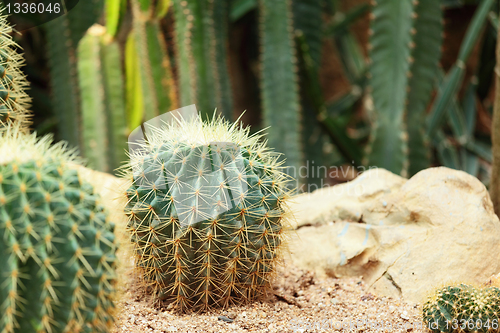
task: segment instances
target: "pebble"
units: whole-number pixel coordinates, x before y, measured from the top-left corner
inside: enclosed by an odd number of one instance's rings
[[[230,323],[234,321],[234,319],[229,318],[226,316],[218,316],[218,320],[222,320],[222,321]]]
[[[401,318],[407,320],[411,319],[410,318],[408,315],[408,312],[407,311],[403,311],[401,314]]]

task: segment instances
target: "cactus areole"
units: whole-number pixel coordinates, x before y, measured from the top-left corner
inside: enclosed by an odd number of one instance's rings
[[[80,178],[77,171],[68,167],[69,163],[74,162],[74,154],[67,151],[62,144],[51,145],[50,137],[38,138],[34,135],[22,134],[20,127],[11,127],[0,133],[0,332],[6,333],[57,332],[107,332],[112,322],[114,287],[116,278],[114,271],[116,263],[113,224],[109,221],[91,185]]]
[[[249,128],[242,128],[215,117],[210,121],[204,122],[198,117],[188,120],[178,119],[172,124],[165,124],[162,128],[152,129],[147,142],[142,144],[141,149],[131,153],[130,175],[133,181],[126,194],[128,199],[126,210],[129,220],[128,224],[137,257],[136,263],[145,283],[157,300],[172,300],[178,310],[205,309],[214,306],[225,306],[247,300],[262,294],[268,286],[283,244],[286,217],[285,201],[288,196],[286,185],[288,178],[280,170],[277,154],[272,153],[261,140],[261,135],[249,136]]]

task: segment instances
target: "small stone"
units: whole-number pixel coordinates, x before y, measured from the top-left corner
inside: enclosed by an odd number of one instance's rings
[[[403,311],[400,316],[401,316],[402,319],[408,320],[410,319],[408,315],[408,312],[407,311]]]
[[[218,318],[217,316],[218,320],[222,320],[222,321],[230,323],[234,321],[234,319],[229,318],[226,316],[218,316]]]
[[[390,313],[393,313],[395,309],[396,308],[392,305],[390,305],[389,308]]]

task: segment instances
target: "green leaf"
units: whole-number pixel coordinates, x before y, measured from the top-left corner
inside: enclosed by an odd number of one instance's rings
[[[465,68],[455,64],[439,86],[437,96],[430,113],[427,118],[427,129],[426,133],[431,139],[435,136],[444,119],[445,115],[453,105],[455,97],[463,77]]]
[[[357,20],[367,13],[370,9],[370,5],[366,3],[363,3],[351,9],[345,13],[337,11],[335,15],[331,24],[329,24],[326,30],[326,35],[335,37],[348,31],[349,27]]]
[[[464,96],[463,105],[464,112],[465,116],[466,132],[467,137],[472,138],[474,134],[474,130],[476,125],[477,110],[476,101],[476,93],[477,83],[475,83],[473,78],[473,82],[471,82],[467,88]]]
[[[460,160],[459,155],[457,149],[449,140],[444,134],[441,130],[438,130],[435,135],[434,144],[437,149],[437,155],[440,163],[445,166],[452,169],[461,170],[460,164]]]
[[[332,118],[351,113],[354,107],[361,99],[363,95],[363,90],[364,85],[359,86],[355,84],[351,89],[351,90],[336,100],[331,103],[327,105],[327,110],[328,116],[332,117]]]
[[[492,0],[482,0],[473,17],[462,42],[458,56],[457,61],[458,65],[461,61],[464,65],[477,41],[480,32],[486,21],[486,19],[492,5],[496,1]]]
[[[473,140],[466,143],[465,144],[465,148],[476,155],[488,162],[492,164],[492,153],[491,144],[484,143],[477,140]]]
[[[477,176],[479,171],[479,158],[474,154],[464,149],[460,150],[461,163],[463,167],[463,171],[464,171],[474,176]]]
[[[337,49],[339,53],[340,59],[344,68],[344,71],[351,84],[353,84],[360,80],[360,78],[364,77],[366,74],[367,67],[364,54],[361,47],[359,43],[351,32],[347,31],[346,32],[339,34],[335,37],[335,44]]]
[[[235,1],[231,1],[230,18],[231,21],[234,22],[238,20],[252,10],[256,9],[257,7],[257,0],[233,0]]]

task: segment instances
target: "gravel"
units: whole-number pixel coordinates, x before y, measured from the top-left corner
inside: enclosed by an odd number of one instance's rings
[[[167,304],[153,305],[137,285],[136,280],[132,274],[128,274],[130,281],[125,284],[123,295],[118,303],[119,314],[113,332],[118,333],[152,332],[157,333],[177,332],[181,333],[210,332],[261,332],[265,333],[300,332],[403,332],[421,333],[425,331],[421,318],[421,307],[416,304],[409,304],[398,300],[385,297],[378,297],[368,292],[361,278],[338,279],[332,278],[317,278],[313,273],[295,268],[286,263],[278,271],[272,294],[265,299],[242,306],[235,306],[224,310],[220,309],[201,314],[177,314]]]

